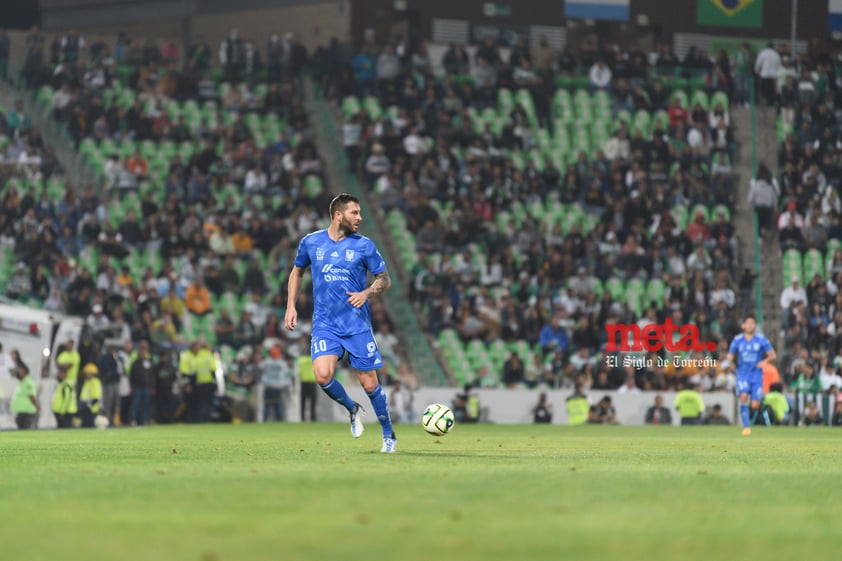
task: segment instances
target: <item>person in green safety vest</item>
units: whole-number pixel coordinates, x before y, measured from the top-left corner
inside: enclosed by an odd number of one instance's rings
[[[98,369],[96,365],[92,363],[87,363],[82,370],[84,380],[79,395],[79,411],[82,421],[82,428],[92,428],[95,426],[94,422],[101,409],[102,389],[102,384],[98,377]]]
[[[767,426],[776,425],[788,424],[791,407],[787,398],[783,393],[783,385],[779,383],[775,383],[770,386],[770,391],[764,397],[762,402],[763,410],[763,418]]]
[[[179,360],[179,371],[181,382],[185,409],[184,414],[184,422],[191,423],[197,422],[196,411],[196,403],[197,389],[196,385],[195,360],[199,350],[199,342],[195,341],[191,343],[190,348],[181,353]]]
[[[466,402],[465,417],[463,422],[479,422],[480,414],[480,405],[479,398],[467,383],[464,388],[465,392]]]
[[[78,384],[78,376],[81,363],[81,358],[79,352],[74,349],[74,341],[70,338],[64,346],[64,350],[59,353],[56,358],[56,364],[60,365],[64,364],[68,365],[67,376],[67,382],[75,386]]]
[[[581,425],[585,424],[588,418],[589,406],[588,399],[584,392],[584,385],[578,382],[575,386],[574,393],[569,396],[566,401],[566,406],[568,418],[568,424],[571,426]]]
[[[196,388],[196,422],[201,423],[205,423],[210,422],[213,410],[213,403],[216,390],[216,381],[215,377],[216,367],[216,360],[209,346],[204,340],[200,340],[197,351],[192,359],[194,368]]]
[[[77,394],[75,385],[70,383],[67,376],[68,364],[63,364],[59,366],[57,378],[59,382],[54,391],[52,402],[52,411],[56,419],[58,428],[73,428],[73,418],[78,413]]]
[[[685,387],[680,391],[676,397],[674,405],[678,412],[682,425],[700,425],[702,420],[702,415],[705,409],[705,406],[701,396],[696,389],[694,384],[689,379],[685,381]]]
[[[24,430],[37,428],[38,415],[39,407],[37,395],[37,386],[28,371],[22,368],[14,368],[13,375],[19,379],[19,383],[14,392],[11,400],[10,407],[11,413],[15,415],[16,426],[20,430]]]
[[[301,422],[305,421],[306,414],[309,405],[309,413],[310,421],[314,423],[317,419],[316,414],[316,406],[317,392],[315,375],[311,357],[303,353],[296,361],[296,368],[301,386],[300,385],[301,398]]]

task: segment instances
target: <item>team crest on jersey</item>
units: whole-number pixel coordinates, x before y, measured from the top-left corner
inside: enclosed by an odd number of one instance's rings
[[[325,252],[323,248],[317,248],[316,251],[316,260],[319,261],[323,261]]]
[[[345,260],[348,261],[352,261],[354,258],[354,254],[355,254],[354,250],[346,250],[345,253]]]

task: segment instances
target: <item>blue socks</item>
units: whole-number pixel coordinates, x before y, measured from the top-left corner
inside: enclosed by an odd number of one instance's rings
[[[749,412],[749,404],[743,404],[741,403],[739,407],[740,415],[742,422],[744,428],[748,428],[750,425]]]
[[[367,393],[382,428],[384,436],[391,436],[394,431],[391,420],[386,395],[379,383],[372,392]],[[350,397],[341,383],[333,379],[329,383],[320,386],[324,392],[335,401],[343,406],[350,412],[354,409],[355,403]]]
[[[373,391],[367,394],[370,400],[374,410],[381,425],[384,437],[389,437],[394,432],[390,417],[386,395],[379,383]]]
[[[350,397],[343,386],[333,378],[329,383],[320,386],[326,394],[332,399],[346,408],[350,412],[352,412],[355,406],[355,402]]]

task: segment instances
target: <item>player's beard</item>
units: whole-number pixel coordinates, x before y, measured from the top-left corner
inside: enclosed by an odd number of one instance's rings
[[[355,233],[359,226],[355,226],[354,223],[348,220],[343,217],[339,225],[339,229],[340,233],[342,233],[344,237],[350,236],[351,234]]]

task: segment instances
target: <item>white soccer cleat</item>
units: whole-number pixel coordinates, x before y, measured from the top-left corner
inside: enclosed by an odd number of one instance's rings
[[[363,408],[359,403],[355,403],[355,408],[350,414],[350,430],[353,437],[358,438],[364,433],[364,426],[362,420]]]
[[[381,453],[392,453],[396,451],[397,445],[397,440],[394,432],[389,436],[384,436],[383,440],[383,444],[381,449]]]

